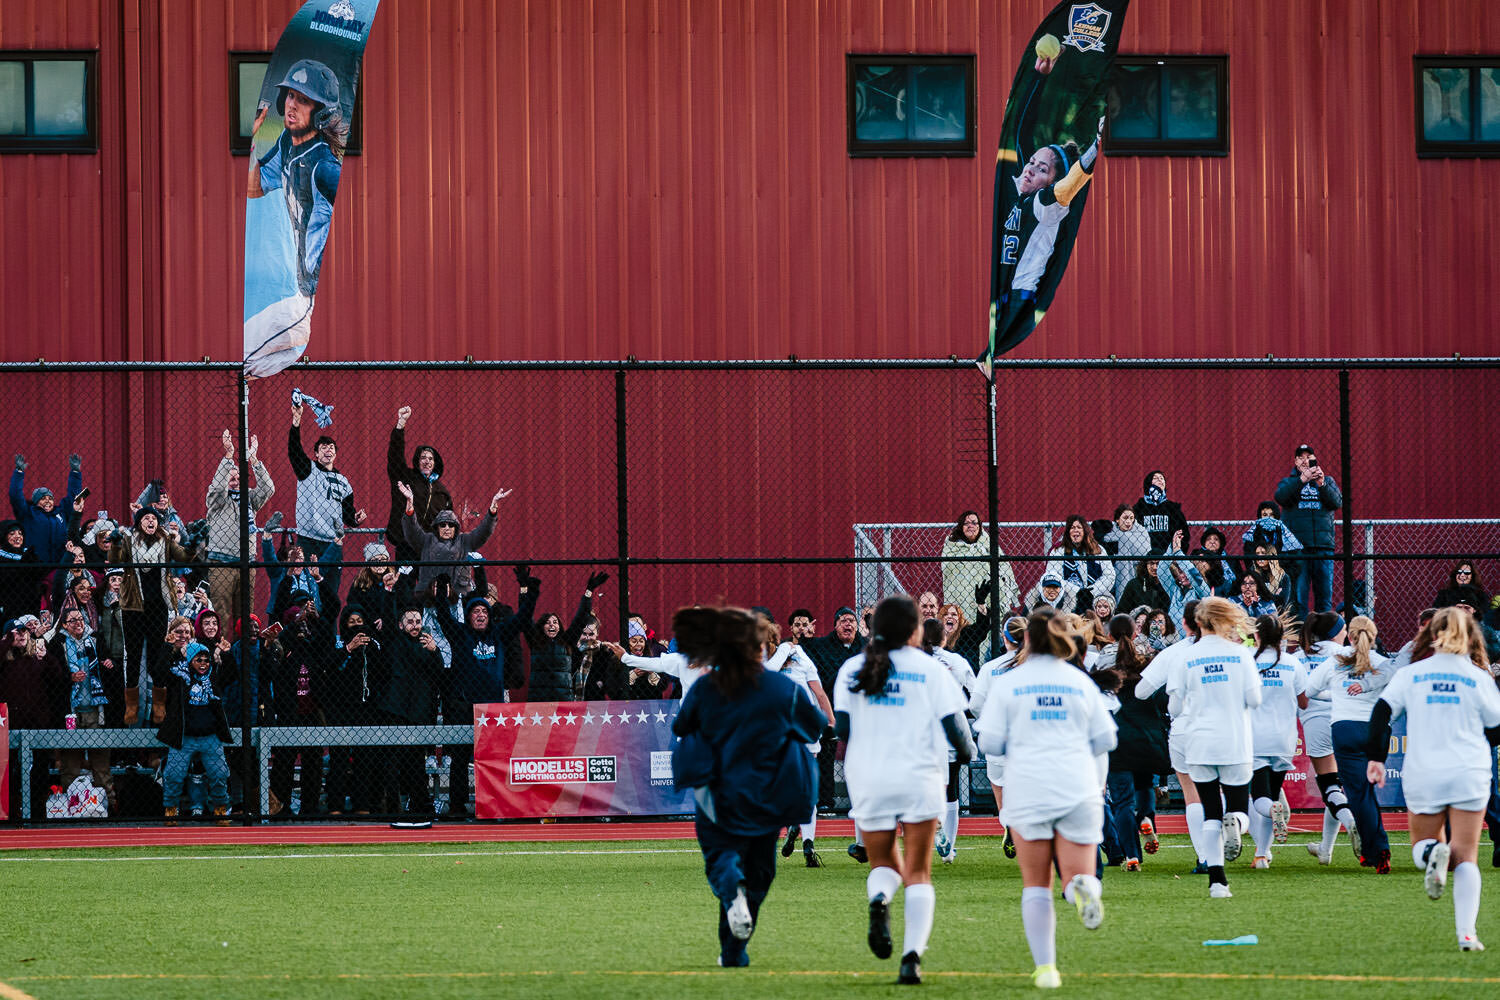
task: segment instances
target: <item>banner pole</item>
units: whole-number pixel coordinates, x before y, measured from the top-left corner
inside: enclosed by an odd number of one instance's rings
[[[240,481],[238,518],[239,524],[239,603],[234,610],[240,621],[240,652],[237,663],[241,693],[241,723],[240,758],[242,789],[243,823],[248,826],[253,823],[258,811],[252,800],[258,803],[258,796],[252,796],[258,771],[250,747],[250,740],[258,699],[258,691],[252,690],[248,668],[251,640],[248,634],[253,598],[251,569],[250,492],[248,401],[248,366],[242,366],[239,372],[238,442],[239,448],[237,460]]]
[[[990,654],[992,658],[1000,655],[1004,648],[1001,638],[1002,618],[1007,609],[1000,609],[997,604],[1000,555],[998,540],[999,506],[997,430],[996,373],[992,360],[986,381],[988,466],[987,482],[989,534],[989,568],[990,590],[988,597],[990,612]]]

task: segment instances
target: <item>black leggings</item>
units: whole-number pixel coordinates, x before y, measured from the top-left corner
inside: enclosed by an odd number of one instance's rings
[[[1207,782],[1193,781],[1203,807],[1205,821],[1223,821],[1226,807],[1228,812],[1249,813],[1249,785],[1222,785],[1218,778]],[[1221,789],[1224,798],[1221,802]]]
[[[948,765],[948,781],[946,789],[946,801],[952,803],[960,800],[959,787],[960,776],[963,765],[955,761],[951,761]]]
[[[1286,772],[1275,771],[1268,767],[1263,767],[1256,770],[1252,776],[1251,786],[1251,799],[1267,798],[1274,801],[1280,797]]]

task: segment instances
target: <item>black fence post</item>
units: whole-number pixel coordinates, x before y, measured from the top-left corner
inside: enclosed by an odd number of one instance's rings
[[[1339,406],[1341,439],[1340,448],[1341,452],[1342,532],[1343,591],[1346,608],[1346,620],[1353,617],[1356,602],[1354,598],[1352,488],[1351,477],[1352,459],[1351,455],[1352,437],[1350,406],[1350,370],[1342,369],[1339,373]]]
[[[241,771],[243,823],[250,826],[258,817],[259,796],[256,792],[258,781],[258,755],[251,751],[251,735],[258,711],[258,684],[251,684],[248,664],[252,640],[249,634],[251,613],[254,604],[251,568],[252,538],[250,528],[250,472],[248,460],[249,435],[248,412],[248,371],[242,366],[238,377],[239,397],[238,414],[239,524],[239,602],[234,611],[239,617],[239,653],[236,664],[241,692],[240,761]],[[259,659],[257,655],[257,676],[259,672]]]
[[[626,374],[622,368],[615,372],[616,470],[617,565],[618,589],[618,634],[624,645],[628,637],[629,595],[628,449],[627,445]]]

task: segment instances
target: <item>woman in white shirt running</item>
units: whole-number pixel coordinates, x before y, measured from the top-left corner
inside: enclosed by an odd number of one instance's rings
[[[937,619],[927,619],[922,624],[922,637],[921,648],[945,667],[963,692],[967,709],[975,678],[975,674],[968,660],[958,653],[943,646],[946,630],[945,623]],[[939,858],[946,864],[952,864],[956,856],[956,836],[958,828],[960,807],[960,780],[964,765],[957,762],[956,751],[949,748],[948,759],[945,811],[938,828],[936,848]],[[958,610],[950,604],[942,610],[945,614],[950,606]]]
[[[1262,702],[1261,682],[1253,658],[1241,640],[1253,630],[1243,608],[1221,597],[1202,598],[1194,614],[1203,634],[1187,657],[1175,664],[1166,686],[1183,716],[1187,772],[1196,787],[1204,812],[1204,837],[1211,898],[1231,897],[1224,864],[1240,855],[1243,835],[1248,828],[1249,790],[1254,752],[1249,712]]]
[[[837,676],[833,698],[838,737],[846,742],[845,774],[851,805],[850,814],[864,838],[871,868],[866,882],[869,905],[868,943],[873,953],[882,960],[892,954],[888,907],[899,888],[905,884],[905,931],[898,984],[920,983],[920,960],[931,935],[936,901],[930,875],[937,819],[943,812],[947,744],[955,748],[960,764],[974,755],[964,715],[964,695],[945,667],[918,649],[921,639],[916,608],[910,597],[899,595],[882,600],[872,616],[870,641],[862,652],[844,663]],[[898,822],[903,825],[905,857],[895,839]]]
[[[1002,655],[983,664],[978,673],[970,699],[971,706],[975,712],[984,705],[992,681],[1014,667],[1025,637],[1026,619],[1012,615],[1003,624],[1001,635],[1006,650]],[[987,775],[995,802],[997,816],[1003,809],[1003,792],[1005,759],[1003,754],[984,755]],[[1002,823],[1002,850],[1006,858],[1016,858],[1016,848],[1011,830]]]
[[[1321,840],[1316,844],[1308,844],[1307,848],[1324,866],[1331,863],[1333,850],[1341,826],[1349,831],[1351,846],[1357,858],[1362,854],[1358,828],[1340,779],[1333,746],[1331,704],[1329,698],[1313,699],[1309,691],[1309,699],[1299,712],[1305,750],[1312,763],[1319,792],[1325,804]],[[1309,676],[1332,657],[1344,653],[1347,628],[1341,615],[1332,611],[1308,614],[1303,624],[1301,640]]]
[[[1081,637],[1051,608],[1041,608],[1027,619],[1026,644],[1014,667],[990,681],[977,728],[980,746],[987,755],[1006,755],[1003,820],[1014,837],[1023,884],[1021,906],[1023,924],[1034,963],[1033,984],[1044,989],[1062,985],[1056,963],[1055,918],[1052,891],[1054,862],[1065,884],[1064,896],[1077,910],[1085,928],[1096,929],[1103,920],[1102,885],[1095,873],[1104,824],[1103,798],[1096,757],[1115,747],[1116,726],[1102,694],[1089,676],[1067,661],[1078,654]]]
[[[1273,820],[1286,774],[1292,770],[1297,741],[1297,711],[1306,701],[1307,669],[1300,657],[1282,649],[1286,624],[1281,618],[1262,614],[1256,620],[1257,649],[1254,657],[1262,687],[1262,702],[1252,713],[1254,768],[1251,783],[1252,811],[1250,815],[1250,826],[1255,846],[1254,869],[1269,868],[1272,857],[1271,845],[1275,835]]]
[[[1395,675],[1370,714],[1367,779],[1380,788],[1386,777],[1384,763],[1390,743],[1389,719],[1405,714],[1407,718],[1406,752],[1401,778],[1408,810],[1414,863],[1425,871],[1424,884],[1428,897],[1438,900],[1452,867],[1455,926],[1461,951],[1483,951],[1476,929],[1482,879],[1476,861],[1479,834],[1488,797],[1494,744],[1500,743],[1500,695],[1486,659],[1483,641],[1473,616],[1460,608],[1441,608],[1418,637],[1410,666]]]
[[[817,669],[811,658],[799,644],[791,641],[781,642],[781,633],[778,625],[762,614],[758,618],[763,654],[766,658],[765,669],[784,674],[797,683],[831,720],[833,713],[832,707],[819,679]],[[815,844],[817,810],[816,802],[808,819],[803,823],[789,827],[781,851],[782,857],[787,858],[793,854],[799,842],[802,848],[805,866],[809,868],[822,868],[822,861]],[[815,759],[821,747],[821,742],[810,742],[804,746]]]
[[[1365,753],[1370,715],[1381,691],[1395,674],[1389,660],[1372,650],[1376,635],[1376,626],[1370,618],[1357,615],[1348,625],[1349,648],[1327,659],[1310,674],[1307,689],[1309,699],[1324,697],[1331,699],[1331,727],[1339,775],[1357,825],[1361,866],[1374,867],[1379,874],[1390,874],[1390,850],[1375,791],[1366,776],[1368,759]]]

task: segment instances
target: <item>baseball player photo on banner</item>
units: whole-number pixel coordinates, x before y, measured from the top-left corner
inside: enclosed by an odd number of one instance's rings
[[[268,64],[257,107],[248,180],[245,245],[244,317],[244,360],[250,377],[261,378],[276,374],[301,357],[309,343],[312,312],[329,235],[343,157],[349,135],[362,57],[379,0],[310,0],[298,10],[282,34]]]
[[[1037,29],[1023,53],[1007,103],[999,141],[995,173],[989,340],[979,359],[987,372],[993,359],[1017,346],[1031,334],[1048,309],[1071,255],[1102,146],[1107,84],[1120,40],[1129,0],[1098,0],[1094,2],[1057,4]]]

